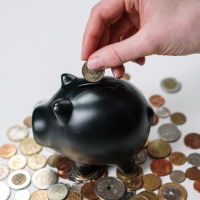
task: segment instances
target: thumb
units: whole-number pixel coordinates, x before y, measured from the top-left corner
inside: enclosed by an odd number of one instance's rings
[[[109,45],[106,46],[98,50],[91,55],[88,60],[88,67],[93,70],[97,70],[119,66],[124,64],[125,62],[132,61],[138,58],[153,54],[154,45],[153,38],[149,36],[148,31],[144,31],[146,30],[145,29],[138,31],[136,34],[129,38],[120,42]]]

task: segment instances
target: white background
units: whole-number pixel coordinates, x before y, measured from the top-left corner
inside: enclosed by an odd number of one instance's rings
[[[18,123],[22,123],[24,118],[32,114],[34,104],[41,100],[50,98],[60,87],[60,77],[62,73],[70,73],[80,77],[82,76],[81,71],[83,63],[80,59],[81,43],[83,34],[91,9],[98,1],[96,0],[63,0],[55,1],[49,0],[31,1],[27,0],[13,1],[15,0],[6,1],[0,0],[0,146],[7,143],[12,143],[7,139],[6,132],[9,127]],[[131,62],[126,64],[126,72],[131,75],[131,82],[141,90],[147,99],[154,94],[162,94],[166,101],[164,106],[170,109],[171,113],[178,111],[184,113],[187,117],[187,122],[179,127],[182,133],[181,137],[178,141],[171,143],[173,151],[180,151],[188,155],[193,152],[200,152],[199,150],[194,150],[190,149],[184,145],[183,140],[185,135],[191,132],[195,132],[200,133],[200,94],[199,90],[200,80],[200,55],[193,55],[181,57],[153,56],[147,57],[147,61],[144,66],[140,66]],[[173,77],[179,80],[182,84],[182,88],[178,93],[172,94],[168,94],[163,91],[160,86],[160,81],[167,77]],[[194,191],[193,186],[193,181],[186,179],[182,184],[187,190],[189,200],[200,199],[200,194]],[[169,118],[165,119],[160,119],[159,123],[151,129],[150,140],[158,139],[157,131],[158,127],[164,123],[171,122]],[[149,157],[147,162],[141,166],[146,174],[151,172],[149,167],[151,160]],[[173,169],[179,169],[184,171],[191,166],[187,163],[181,166],[173,166]],[[163,183],[170,182],[169,176],[161,177]],[[109,170],[109,175],[115,176],[115,167]],[[51,154],[44,149],[41,153],[47,157]],[[27,188],[31,193],[36,190],[32,185]],[[6,164],[8,160],[0,158],[0,164]],[[12,190],[10,199],[14,199],[15,191]],[[111,75],[109,68],[105,74]],[[32,175],[33,171],[25,167]],[[3,181],[7,182],[7,178]]]

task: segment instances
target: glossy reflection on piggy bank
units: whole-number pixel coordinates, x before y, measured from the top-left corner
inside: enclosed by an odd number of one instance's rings
[[[55,150],[61,154],[73,160],[78,173],[83,174],[89,173],[92,167],[98,165],[114,164],[118,166],[118,169],[124,173],[130,173],[133,167],[134,161],[137,155],[144,145],[148,137],[150,129],[154,116],[153,110],[148,104],[146,100],[139,90],[129,82],[121,79],[117,80],[112,77],[106,77],[95,83],[91,83],[82,78],[78,78],[70,74],[63,74],[61,78],[62,86],[54,96],[47,102],[35,108],[33,115],[33,129],[34,137],[37,143]]]

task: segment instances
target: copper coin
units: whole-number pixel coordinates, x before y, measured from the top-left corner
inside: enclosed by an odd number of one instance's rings
[[[179,152],[174,152],[170,154],[169,159],[172,164],[177,165],[177,166],[182,165],[186,162],[187,158],[186,157],[183,153]]]
[[[186,122],[186,116],[184,114],[180,113],[176,112],[178,113],[173,113],[170,118],[172,122],[173,123],[178,125],[182,124]]]
[[[172,166],[171,162],[167,161],[169,160],[161,159],[156,159],[158,160],[154,160],[151,164],[150,167],[153,173],[159,176],[165,176],[169,174],[172,170]]]
[[[57,162],[56,166],[58,170],[65,171],[69,171],[73,165],[73,161],[66,157],[61,157]]]
[[[200,179],[199,179],[195,181],[193,186],[196,192],[200,193]]]
[[[185,173],[187,178],[191,180],[196,180],[200,178],[200,170],[198,168],[194,167],[190,168],[188,168]]]
[[[195,133],[191,133],[187,135],[186,135],[184,139],[184,142],[186,146],[193,149],[197,149],[200,148],[200,134]]]
[[[24,126],[25,125],[29,128],[33,127],[32,126],[32,117],[30,116],[25,118],[23,124],[24,122]]]
[[[152,126],[156,125],[158,123],[159,119],[157,114],[154,115],[154,120],[152,124]]]
[[[5,144],[7,145],[3,145],[0,149],[0,156],[3,158],[10,158],[14,155],[15,155],[17,151],[16,147],[12,144]]]
[[[159,107],[163,105],[164,103],[164,98],[162,96],[158,95],[154,95],[149,98],[149,102],[152,106]]]
[[[58,170],[57,173],[60,178],[64,179],[68,179],[68,171],[66,171]]]
[[[86,183],[82,186],[81,191],[81,195],[85,198],[91,200],[96,200],[98,197],[95,190],[96,182],[88,182],[90,183]]]

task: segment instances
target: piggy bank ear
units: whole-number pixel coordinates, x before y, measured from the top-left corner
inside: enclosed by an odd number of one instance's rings
[[[71,83],[75,78],[76,80],[76,77],[70,74],[63,74],[62,73],[61,80],[63,86],[68,84]]]
[[[56,100],[53,104],[53,110],[56,117],[60,123],[62,125],[63,125],[67,122],[71,115],[73,106],[72,105],[71,101],[67,99],[60,99]]]

